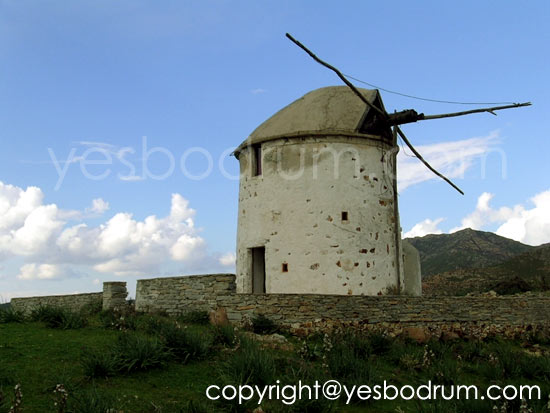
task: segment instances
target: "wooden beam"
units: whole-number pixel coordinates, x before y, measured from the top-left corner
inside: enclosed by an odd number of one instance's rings
[[[494,111],[499,110],[529,106],[531,105],[531,102],[527,102],[523,103],[518,103],[510,105],[476,109],[465,111],[450,113],[435,115],[426,115],[420,114],[418,120],[428,120],[444,118],[461,116],[476,113],[488,112],[496,116],[496,112],[495,114]]]
[[[395,127],[398,133],[417,158],[422,162],[423,162],[425,166],[435,174],[444,180],[448,183],[461,194],[464,195],[464,193],[462,190],[446,177],[433,168],[420,154],[413,146],[398,126],[396,125]]]
[[[307,53],[317,62],[335,72],[338,76],[365,104],[378,113],[384,118],[382,119],[387,119],[388,114],[372,104],[367,100],[364,96],[337,68],[324,61],[320,59],[312,52],[305,46],[288,33],[286,33],[286,37],[288,38]]]

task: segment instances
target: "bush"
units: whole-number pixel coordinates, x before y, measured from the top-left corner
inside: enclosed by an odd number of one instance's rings
[[[23,312],[14,309],[10,306],[8,306],[8,307],[0,309],[0,323],[23,323],[25,320],[25,316]]]
[[[137,333],[124,333],[119,338],[114,348],[113,354],[116,358],[119,369],[129,372],[147,370],[164,366],[167,361],[172,355],[163,342],[156,338],[152,338],[141,335]]]
[[[120,404],[114,397],[103,393],[99,393],[95,387],[90,389],[79,391],[73,395],[69,394],[68,405],[67,411],[73,413],[98,413],[117,412],[122,411]]]
[[[374,359],[369,357],[369,351],[368,340],[365,335],[360,335],[352,333],[333,335],[332,337],[326,336],[324,342],[324,363],[332,379],[339,379],[341,383],[348,386],[352,386],[358,383],[369,385],[374,384],[378,377],[379,363]],[[359,402],[359,398],[355,396],[352,402]]]
[[[236,343],[237,338],[236,336],[234,327],[229,324],[218,326],[214,326],[214,333],[213,340],[214,344],[218,344],[229,347],[234,347]]]
[[[369,353],[375,355],[382,355],[388,353],[391,349],[393,344],[391,339],[384,335],[380,333],[376,332],[371,332],[373,333],[368,334],[366,338],[368,345]]]
[[[67,329],[76,329],[81,328],[87,325],[87,319],[81,314],[77,312],[59,307],[51,306],[45,305],[47,306],[41,306],[31,311],[31,315],[30,317],[32,321],[37,321],[44,322],[48,328]]]
[[[139,319],[137,328],[143,331],[148,334],[153,335],[159,335],[162,331],[164,325],[168,323],[173,321],[169,320],[166,316],[155,315],[147,314],[143,314]]]
[[[273,384],[277,378],[277,372],[275,360],[271,353],[266,350],[260,349],[257,343],[247,338],[241,337],[240,346],[238,350],[222,365],[221,377],[224,382],[235,385],[243,384],[256,385],[266,385]]]
[[[178,321],[183,323],[192,324],[205,325],[209,323],[209,315],[207,311],[201,310],[193,310],[195,311],[190,311],[183,314],[178,317]]]
[[[98,314],[102,311],[102,301],[100,300],[96,300],[94,301],[89,303],[85,305],[81,308],[81,313],[84,315],[89,316],[93,315]]]
[[[124,331],[129,330],[137,330],[138,320],[139,316],[137,314],[127,311],[122,311],[110,309],[111,310],[104,310],[99,313],[99,316],[101,324],[104,328]]]
[[[15,374],[13,370],[9,369],[2,365],[0,365],[0,389],[6,386],[10,386],[15,384]]]
[[[252,328],[254,333],[259,334],[270,334],[274,333],[278,331],[278,327],[275,322],[271,320],[264,315],[260,314],[253,317],[251,321],[252,321]]]
[[[198,360],[203,359],[210,351],[212,344],[212,336],[205,333],[183,328],[178,324],[174,322],[163,322],[159,335],[165,345],[176,358],[184,363],[193,360]]]
[[[80,361],[84,371],[84,375],[89,378],[103,378],[115,375],[119,368],[119,362],[116,356],[112,352],[96,350],[86,349],[83,353]]]
[[[337,402],[321,397],[317,399],[308,397],[306,390],[302,398],[297,400],[291,405],[286,405],[280,402],[276,404],[274,403],[268,405],[268,411],[275,413],[291,412],[300,413],[327,413],[335,411]],[[312,389],[312,397],[314,393],[313,387],[316,381],[322,383],[330,379],[323,370],[316,366],[309,363],[305,363],[297,368],[292,366],[281,386],[285,384],[295,385],[300,382],[305,385],[309,385]]]

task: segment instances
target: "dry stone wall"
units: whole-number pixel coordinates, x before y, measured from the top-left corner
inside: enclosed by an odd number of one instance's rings
[[[42,306],[51,306],[60,307],[76,311],[88,306],[102,306],[103,294],[99,292],[97,293],[90,293],[66,295],[46,296],[36,297],[14,298],[11,299],[11,305],[15,310],[22,311],[27,314],[29,313],[35,308]]]
[[[174,315],[194,310],[224,310],[232,323],[242,324],[256,314],[263,314],[280,325],[294,331],[307,331],[328,329],[337,324],[401,326],[399,327],[468,325],[515,326],[537,325],[542,326],[550,324],[550,297],[539,296],[475,297],[420,297],[398,296],[354,296],[299,294],[235,294],[234,275],[220,274],[216,275],[163,278],[137,281],[136,308],[143,311],[164,311]]]
[[[211,275],[186,276],[138,280],[136,290],[136,301],[135,303],[137,311],[162,311],[171,314],[180,314],[190,311],[203,309],[208,310],[215,304],[217,297],[231,296],[235,294],[235,276],[232,274],[214,274]]]
[[[103,282],[103,302],[102,306],[103,310],[121,308],[126,305],[126,298],[128,294],[126,286],[126,282]]]

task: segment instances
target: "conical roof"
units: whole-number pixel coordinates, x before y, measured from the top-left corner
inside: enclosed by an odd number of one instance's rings
[[[252,133],[235,151],[236,156],[246,146],[257,144],[267,141],[283,138],[326,135],[335,135],[372,137],[372,133],[365,133],[364,123],[376,113],[368,114],[374,111],[368,106],[347,86],[332,86],[318,89],[312,91],[280,110],[255,129]],[[378,90],[358,89],[368,101],[384,110]]]

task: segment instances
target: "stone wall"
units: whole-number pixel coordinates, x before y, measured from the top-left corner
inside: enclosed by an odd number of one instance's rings
[[[223,308],[232,323],[242,324],[254,315],[262,314],[291,330],[324,330],[335,324],[382,325],[403,327],[457,325],[523,326],[530,325],[550,325],[550,297],[539,296],[475,297],[420,297],[398,296],[355,296],[299,294],[236,294],[234,288],[234,275],[217,275],[162,278],[138,281],[136,297],[136,309],[144,311],[165,311],[170,314],[178,314],[193,310],[214,310]]]
[[[223,297],[235,295],[235,274],[214,274],[212,275],[201,275],[137,280],[135,307],[137,311],[164,311],[170,314],[180,314],[189,311],[203,309],[207,310],[214,306],[218,296]]]
[[[121,308],[126,305],[126,298],[128,294],[126,286],[127,282],[103,282],[103,302],[102,306],[103,310]]]
[[[66,295],[44,296],[36,297],[14,298],[11,299],[11,305],[15,310],[22,311],[28,314],[35,308],[42,306],[52,306],[65,308],[77,311],[84,307],[91,306],[101,306],[103,298],[102,299],[103,294],[101,292],[97,293],[90,293]]]

